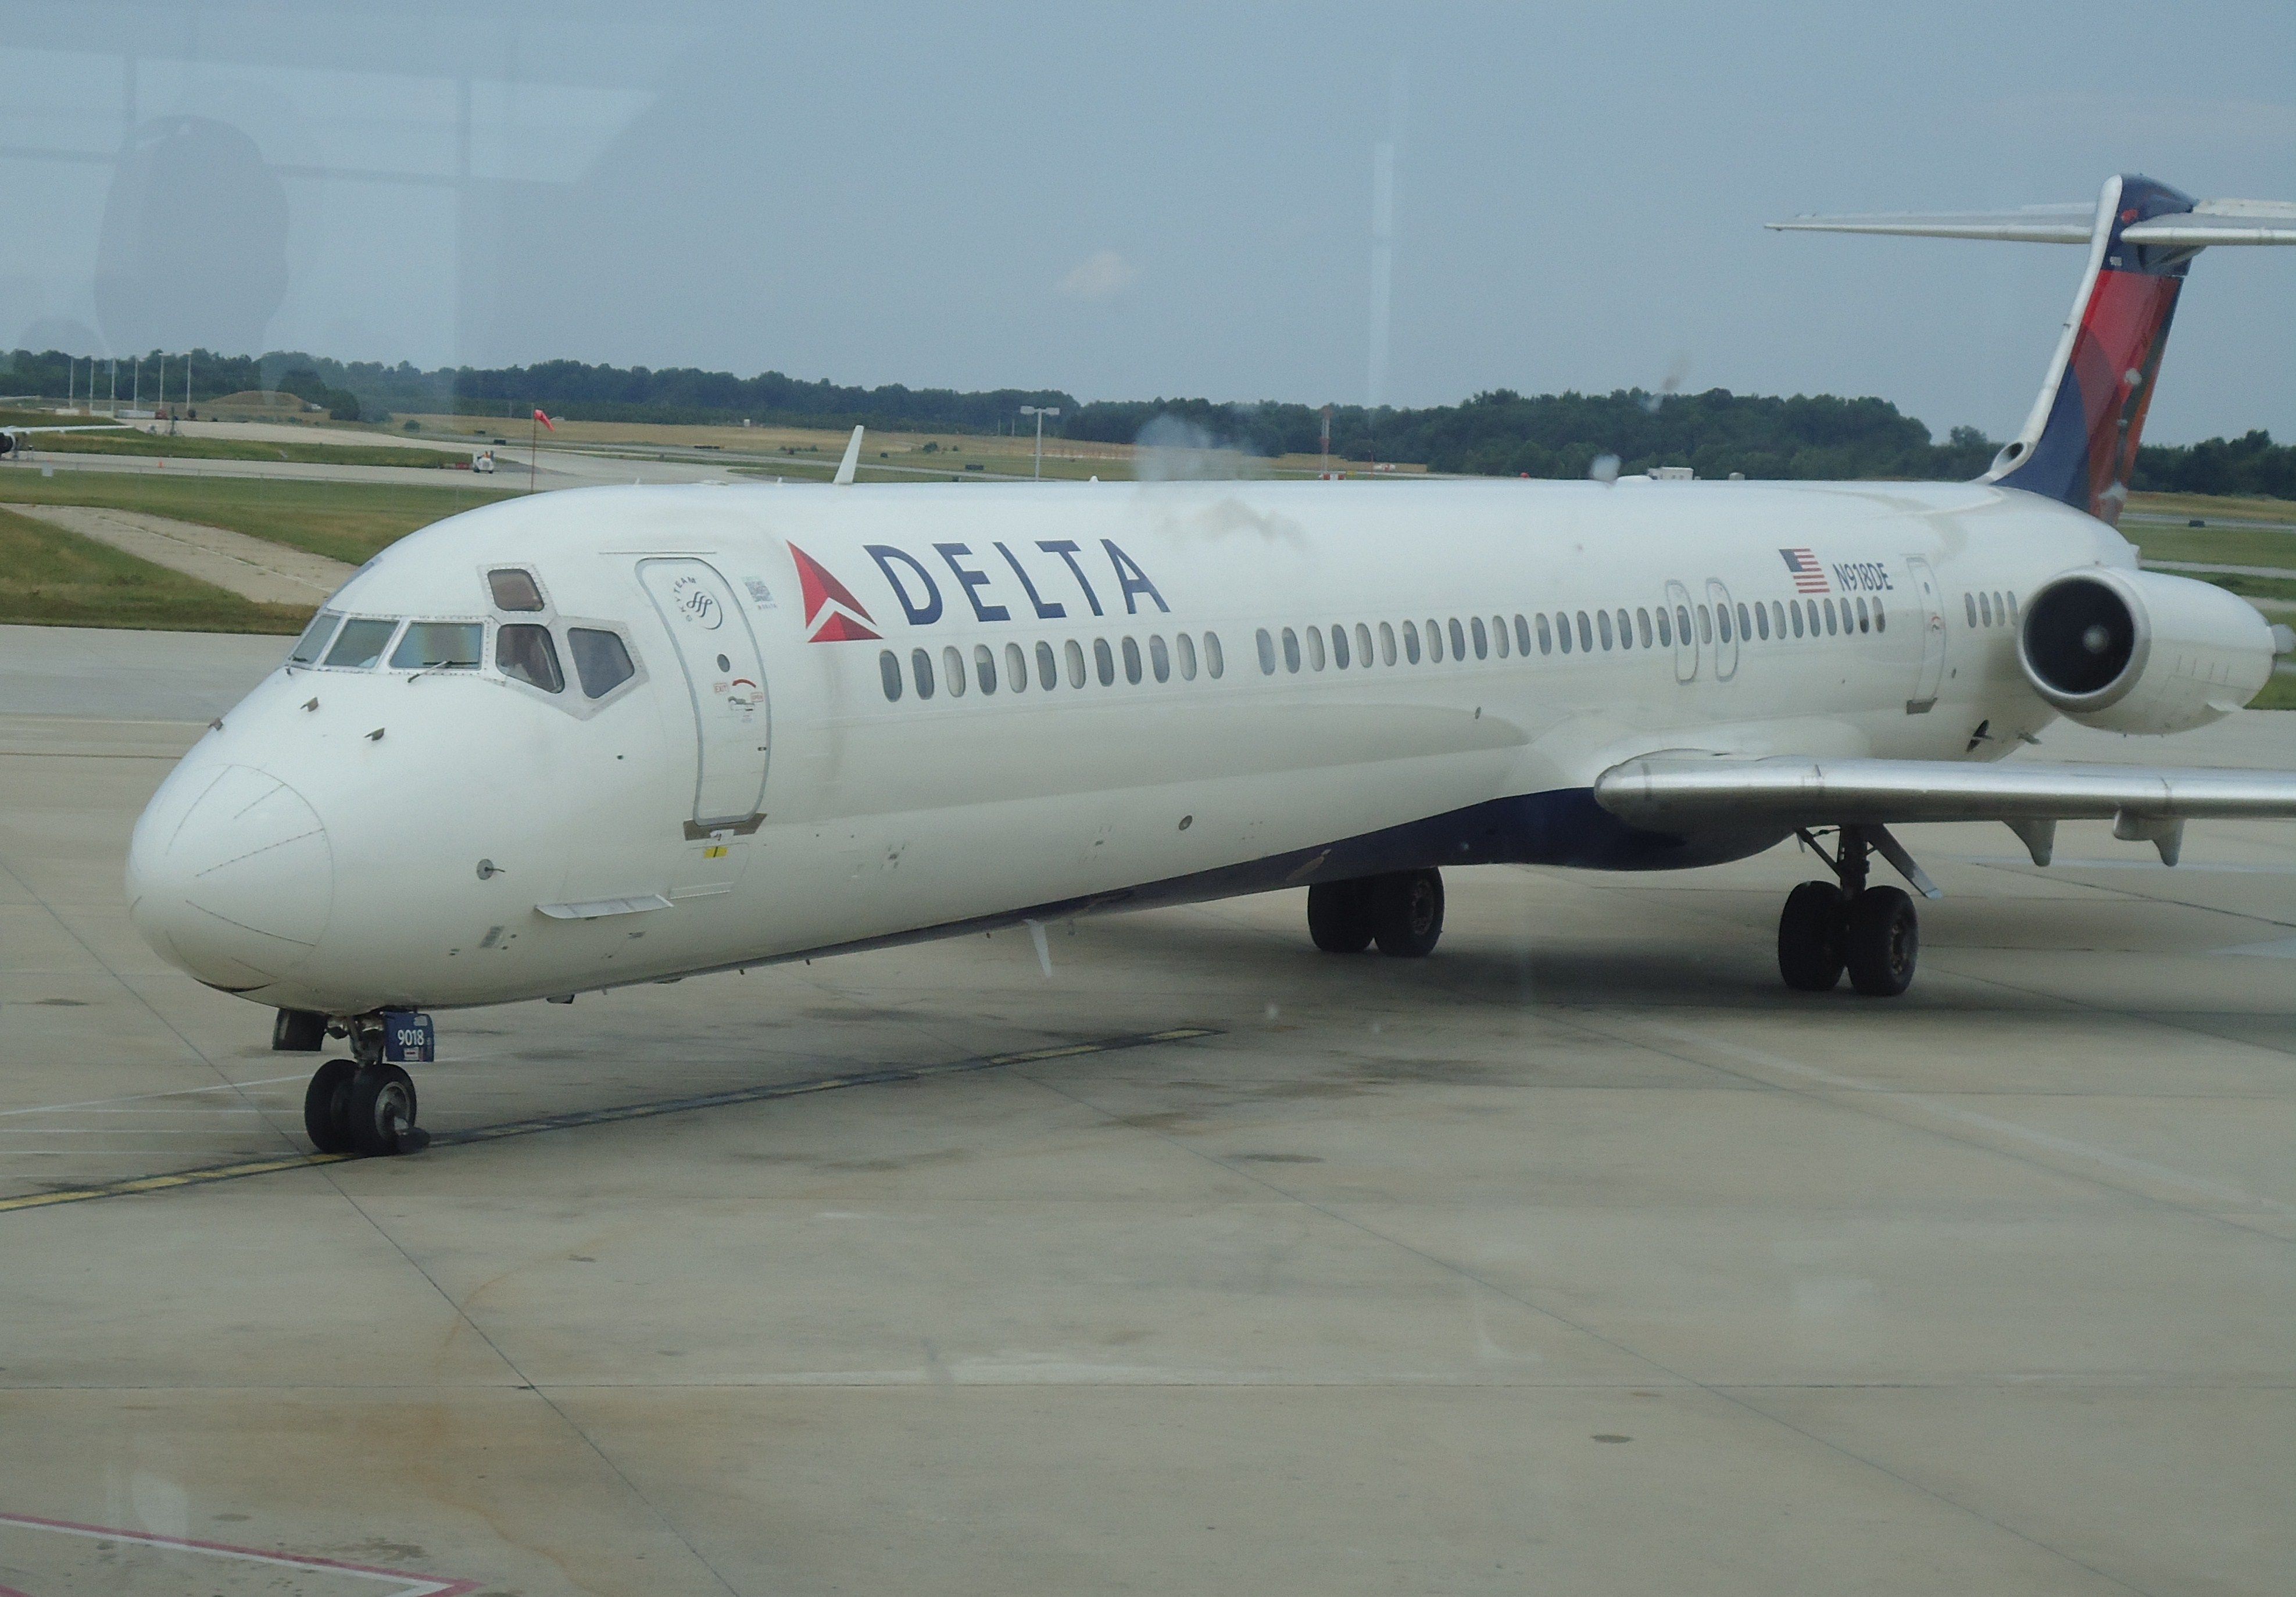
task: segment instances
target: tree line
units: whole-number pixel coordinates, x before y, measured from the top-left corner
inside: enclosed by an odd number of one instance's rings
[[[1062,391],[913,389],[905,385],[848,386],[767,372],[752,377],[696,368],[617,367],[568,360],[498,369],[335,361],[291,350],[235,358],[193,350],[192,403],[243,391],[290,391],[323,406],[339,419],[379,421],[409,412],[517,418],[537,407],[573,419],[703,424],[750,420],[758,424],[989,433],[1019,430],[1021,406],[1056,406],[1062,414],[1049,431],[1073,440],[1130,444],[1155,422],[1175,425],[1193,440],[1263,456],[1315,454],[1322,448],[1324,410],[1288,402],[1233,403],[1191,398],[1082,402]],[[1420,407],[1331,407],[1330,449],[1339,460],[1418,462],[1442,473],[1581,478],[1609,455],[1629,474],[1658,465],[1689,465],[1702,476],[1819,480],[1973,478],[1989,465],[1997,446],[1974,428],[1955,427],[1942,441],[1886,399],[1742,395],[1722,390],[1665,395],[1642,390],[1532,395],[1496,388],[1456,404]],[[2296,449],[2258,429],[2238,439],[2141,449],[2133,486],[2139,490],[2296,498]],[[70,357],[18,350],[0,371],[0,389],[47,398],[65,397]],[[170,402],[182,397],[180,355],[170,355]],[[87,387],[83,361],[76,391]]]

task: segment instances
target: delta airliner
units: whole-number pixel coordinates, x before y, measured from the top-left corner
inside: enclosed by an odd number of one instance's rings
[[[311,1080],[306,1130],[322,1151],[386,1153],[421,1144],[410,1063],[430,1058],[430,1011],[602,989],[1108,910],[1305,885],[1312,940],[1332,954],[1427,955],[1443,926],[1442,867],[1505,861],[1646,871],[1734,860],[1800,836],[1829,871],[1787,898],[1777,949],[1790,986],[1895,995],[1913,978],[1919,934],[1909,893],[1871,879],[1876,855],[1918,892],[1935,891],[1889,827],[1942,819],[2005,821],[2044,864],[2059,819],[2102,817],[2173,864],[2189,819],[2296,815],[2296,775],[2000,762],[2058,717],[2129,732],[2175,733],[2246,704],[2296,640],[2221,589],[2140,569],[2116,526],[2171,312],[2189,261],[2204,246],[2296,243],[2296,205],[2191,200],[2141,177],[2114,177],[2096,204],[1990,215],[1812,219],[1784,226],[2082,244],[2090,264],[2033,416],[1980,481],[1953,484],[1616,481],[851,486],[852,449],[836,485],[598,489],[522,498],[455,516],[395,544],[342,586],[273,675],[217,723],[165,781],[135,828],[127,878],[135,923],[160,953],[202,982],[275,1009],[278,1047],[348,1046]]]

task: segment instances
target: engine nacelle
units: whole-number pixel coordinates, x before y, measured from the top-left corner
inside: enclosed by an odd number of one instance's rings
[[[2273,629],[2252,606],[2230,592],[2192,579],[2113,567],[2089,567],[2063,574],[2041,586],[2026,604],[2019,640],[2020,664],[2037,692],[2055,709],[2084,724],[2121,732],[2162,734],[2204,725],[2244,706],[2266,683],[2274,669],[2276,639]]]
[[[21,435],[12,431],[0,430],[0,457],[13,456],[22,446],[23,440]]]

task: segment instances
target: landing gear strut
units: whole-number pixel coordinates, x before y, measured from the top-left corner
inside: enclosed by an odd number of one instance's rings
[[[1868,996],[1898,996],[1911,984],[1918,956],[1918,921],[1911,897],[1897,887],[1868,885],[1870,855],[1878,850],[1928,891],[1927,880],[1882,827],[1852,825],[1840,828],[1836,850],[1831,856],[1808,830],[1798,835],[1834,872],[1838,881],[1801,883],[1789,896],[1778,924],[1778,956],[1782,976],[1789,986],[1805,992],[1832,991],[1846,970],[1857,992]]]
[[[348,1021],[347,1030],[355,1058],[326,1060],[315,1073],[307,1090],[304,1109],[305,1130],[317,1152],[371,1157],[416,1151],[427,1144],[430,1137],[416,1125],[417,1097],[412,1079],[401,1066],[383,1060],[383,1030],[369,1017]]]
[[[1311,936],[1317,949],[1332,953],[1360,953],[1375,941],[1382,955],[1421,959],[1432,951],[1442,934],[1444,892],[1439,870],[1424,868],[1310,886],[1307,913]]]

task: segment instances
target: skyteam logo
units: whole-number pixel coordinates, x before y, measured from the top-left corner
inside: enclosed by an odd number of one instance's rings
[[[792,543],[789,547],[800,579],[803,609],[808,641],[816,643],[879,639],[872,616],[840,580]]]

